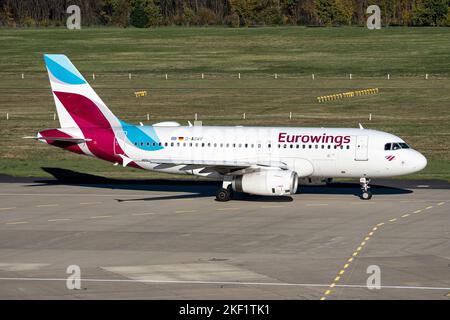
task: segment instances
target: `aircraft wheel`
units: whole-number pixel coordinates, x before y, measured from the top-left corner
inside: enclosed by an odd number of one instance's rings
[[[229,189],[220,188],[216,193],[216,200],[221,202],[225,202],[230,200],[231,198],[231,193]]]
[[[364,191],[363,193],[362,191],[361,198],[361,199],[366,200],[370,200],[372,197],[372,193],[368,191]]]

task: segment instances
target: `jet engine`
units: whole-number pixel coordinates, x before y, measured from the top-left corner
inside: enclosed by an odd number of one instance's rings
[[[298,176],[296,172],[288,170],[267,170],[269,171],[264,171],[248,173],[235,177],[232,182],[232,187],[234,191],[258,195],[273,196],[279,196],[292,194],[296,194],[298,183]]]

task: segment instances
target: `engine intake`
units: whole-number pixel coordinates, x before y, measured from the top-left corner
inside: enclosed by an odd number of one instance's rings
[[[298,176],[296,172],[288,170],[283,170],[274,170],[248,173],[234,178],[232,182],[232,187],[234,191],[258,195],[273,196],[279,196],[292,194],[296,193],[298,185]]]

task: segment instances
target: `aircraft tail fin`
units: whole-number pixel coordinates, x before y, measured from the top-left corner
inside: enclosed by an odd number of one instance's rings
[[[44,58],[47,69],[61,128],[77,128],[81,129],[88,128],[108,128],[120,125],[119,120],[108,108],[88,83],[83,76],[66,56],[61,54],[45,54]]]

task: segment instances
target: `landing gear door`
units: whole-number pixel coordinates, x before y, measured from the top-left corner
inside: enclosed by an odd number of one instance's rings
[[[127,132],[117,132],[114,139],[114,154],[119,155],[123,155],[126,151],[126,138]]]
[[[367,161],[368,159],[368,136],[358,136],[356,137],[355,146],[355,160],[358,161]]]

